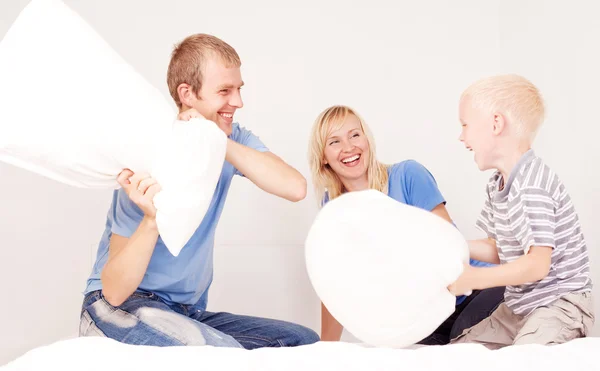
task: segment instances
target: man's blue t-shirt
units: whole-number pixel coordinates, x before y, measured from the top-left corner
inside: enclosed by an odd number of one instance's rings
[[[421,164],[414,160],[406,160],[393,165],[388,168],[388,196],[396,200],[405,204],[417,207],[430,211],[440,204],[446,202],[439,189],[436,181],[432,174]],[[470,264],[474,266],[487,266],[490,264],[481,262],[471,259]],[[457,306],[467,298],[464,295],[457,297]]]
[[[244,176],[227,161],[225,161],[210,205],[200,225],[176,258],[170,253],[159,235],[156,246],[139,289],[153,292],[167,302],[195,305],[198,310],[206,309],[209,288],[213,278],[213,252],[215,231],[220,218],[231,182],[234,175]],[[113,233],[129,238],[136,230],[143,217],[143,212],[129,198],[123,190],[114,190],[112,202],[107,216],[106,227],[99,244],[96,261],[86,287],[84,294],[101,289],[102,285],[100,274],[108,258],[109,242]],[[229,138],[236,142],[262,152],[268,151],[267,147],[250,131],[234,123]]]

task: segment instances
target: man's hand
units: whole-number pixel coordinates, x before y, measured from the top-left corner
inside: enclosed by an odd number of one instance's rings
[[[191,109],[178,113],[178,120],[183,121],[188,121],[192,119],[193,118],[205,119],[196,109],[192,108]]]
[[[463,272],[455,282],[448,286],[448,289],[453,295],[458,296],[464,295],[469,293],[473,290],[475,285],[474,280],[473,274],[475,268],[466,263],[465,262]]]
[[[143,211],[145,216],[151,218],[155,218],[157,210],[154,205],[153,200],[154,196],[161,190],[160,186],[154,178],[150,177],[150,174],[140,173],[134,174],[131,170],[125,168],[119,175],[117,179],[118,182],[132,201]]]

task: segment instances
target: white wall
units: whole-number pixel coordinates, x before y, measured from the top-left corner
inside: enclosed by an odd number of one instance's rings
[[[473,225],[482,203],[483,187],[489,174],[480,173],[457,139],[459,132],[456,103],[461,90],[474,79],[501,72],[521,72],[540,86],[549,104],[548,119],[535,148],[562,177],[571,192],[589,242],[596,282],[600,282],[600,236],[594,211],[600,203],[600,197],[592,191],[600,179],[594,167],[600,158],[594,144],[599,131],[594,109],[600,97],[598,38],[600,27],[592,18],[600,9],[594,1],[553,1],[375,1],[363,2],[333,1],[305,1],[285,6],[276,1],[199,2],[188,0],[161,2],[107,0],[100,2],[67,0],[67,4],[77,11],[130,63],[166,95],[165,73],[172,45],[189,34],[199,32],[213,33],[233,45],[242,57],[245,107],[237,114],[241,123],[256,132],[272,150],[309,177],[306,153],[309,130],[316,115],[328,105],[340,103],[353,106],[366,118],[375,133],[380,159],[390,163],[413,157],[431,169],[447,199],[451,215],[469,238],[478,235]],[[4,244],[0,252],[0,365],[34,347],[76,334],[81,294],[108,206],[109,192],[72,189],[0,163],[0,235]],[[319,329],[318,301],[304,271],[302,243],[316,211],[312,193],[302,203],[292,204],[263,194],[245,180],[234,181],[217,234],[215,279],[208,308],[285,319]],[[0,1],[0,38],[4,35],[27,0]]]

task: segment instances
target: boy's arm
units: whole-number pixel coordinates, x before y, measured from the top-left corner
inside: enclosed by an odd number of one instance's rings
[[[261,189],[274,195],[296,202],[305,198],[307,185],[306,179],[295,169],[286,163],[281,158],[270,152],[261,152],[228,139],[226,155],[226,160],[230,163],[256,185]]]
[[[543,246],[532,246],[527,254],[509,263],[492,267],[472,267],[466,264],[462,275],[451,285],[447,288],[455,295],[462,295],[472,290],[482,290],[487,288],[505,286],[515,286],[527,283],[539,281],[546,277],[550,269],[551,261],[552,248]]]
[[[496,241],[491,238],[472,240],[468,241],[469,250],[470,254],[470,258],[476,260],[483,262],[495,264],[499,264],[500,261],[496,246]]]

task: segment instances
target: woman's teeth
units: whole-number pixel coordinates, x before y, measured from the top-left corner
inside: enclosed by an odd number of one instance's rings
[[[342,160],[343,163],[349,163],[359,159],[360,157],[360,155],[357,155],[350,157]]]

